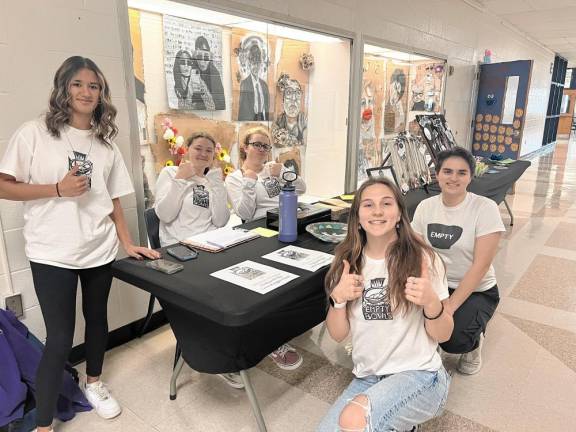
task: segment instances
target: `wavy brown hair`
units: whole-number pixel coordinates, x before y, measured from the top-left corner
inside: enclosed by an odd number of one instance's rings
[[[386,254],[386,261],[389,277],[389,290],[393,311],[403,313],[409,312],[414,305],[404,297],[406,279],[411,276],[420,277],[422,262],[424,254],[428,255],[434,267],[435,255],[433,249],[424,243],[411,227],[406,207],[401,193],[398,187],[388,179],[382,178],[371,178],[361,185],[355,195],[351,208],[348,221],[348,228],[346,237],[335,249],[335,257],[325,279],[325,287],[328,297],[340,280],[343,269],[343,260],[347,260],[350,265],[350,272],[357,274],[361,274],[364,264],[363,259],[363,251],[366,244],[366,235],[359,222],[359,211],[362,194],[368,187],[378,184],[386,186],[391,190],[400,212],[401,218],[396,229],[398,239],[389,245]]]
[[[57,71],[54,77],[52,90],[49,101],[49,109],[45,116],[45,122],[48,130],[53,137],[60,138],[60,131],[70,120],[72,115],[70,104],[69,86],[72,79],[81,69],[88,69],[95,73],[98,79],[100,87],[99,101],[93,113],[92,122],[92,130],[95,136],[103,143],[109,146],[112,140],[118,133],[118,129],[114,121],[117,113],[116,108],[112,105],[109,86],[102,72],[91,59],[79,56],[72,56],[65,60]]]

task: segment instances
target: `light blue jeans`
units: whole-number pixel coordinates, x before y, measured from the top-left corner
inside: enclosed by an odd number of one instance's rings
[[[332,406],[318,427],[316,432],[339,432],[339,418],[341,412],[351,399],[360,394],[367,396],[369,403],[365,432],[411,431],[413,427],[440,415],[446,403],[451,377],[443,367],[436,372],[422,371],[409,371],[383,376],[370,376],[363,378],[355,378]]]

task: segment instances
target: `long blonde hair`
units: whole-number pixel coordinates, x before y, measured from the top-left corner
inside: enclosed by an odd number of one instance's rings
[[[388,179],[382,178],[372,178],[363,183],[355,194],[348,220],[348,229],[346,237],[335,249],[335,257],[325,279],[325,287],[328,297],[340,280],[343,269],[343,260],[347,260],[350,265],[350,272],[360,274],[363,268],[363,251],[366,244],[366,235],[359,222],[359,208],[363,192],[372,185],[381,184],[390,188],[400,211],[401,218],[396,229],[398,239],[389,245],[386,255],[386,261],[389,277],[389,289],[391,302],[394,310],[403,313],[410,311],[414,305],[404,297],[404,289],[407,278],[411,276],[420,277],[422,262],[424,254],[428,255],[433,265],[435,261],[435,254],[432,248],[425,244],[416,234],[411,227],[406,207],[401,193],[398,187]]]
[[[92,123],[92,129],[96,137],[104,144],[110,145],[112,140],[118,133],[118,129],[115,123],[115,119],[117,111],[111,102],[111,96],[108,84],[102,72],[98,67],[91,59],[79,56],[72,56],[65,60],[57,71],[54,77],[52,90],[49,101],[49,109],[45,116],[45,122],[48,130],[53,137],[60,138],[60,130],[70,121],[71,117],[69,86],[72,79],[76,73],[82,69],[88,69],[95,73],[98,79],[100,87],[100,95],[98,104],[93,112]]]

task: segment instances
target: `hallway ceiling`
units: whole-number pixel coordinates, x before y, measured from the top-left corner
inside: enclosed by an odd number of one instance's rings
[[[484,9],[498,16],[514,27],[555,52],[568,59],[570,65],[576,66],[576,0],[468,0],[468,4],[475,3],[479,9]]]

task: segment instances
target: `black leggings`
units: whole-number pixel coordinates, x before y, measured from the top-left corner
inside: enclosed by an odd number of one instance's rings
[[[454,314],[454,329],[450,340],[440,344],[441,348],[448,353],[457,354],[467,353],[477,348],[479,344],[481,334],[485,332],[487,324],[492,317],[500,300],[497,284],[495,286],[483,292],[473,292],[457,310]],[[455,290],[449,289],[450,296]]]
[[[111,263],[99,267],[84,269],[69,269],[31,262],[33,281],[43,316],[47,335],[46,344],[36,377],[36,402],[37,406],[36,421],[38,427],[51,426],[61,385],[64,367],[72,347],[75,327],[76,311],[76,297],[78,278],[80,278],[82,290],[82,307],[86,325],[85,330],[86,372],[88,376],[100,377],[107,340],[108,333],[107,316],[107,304],[112,280]]]

